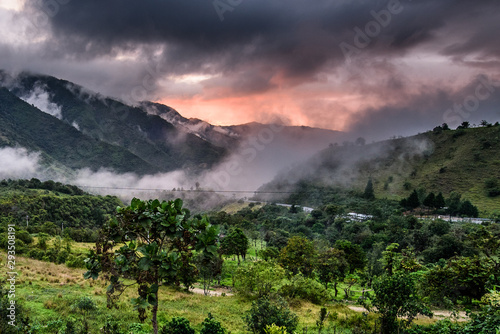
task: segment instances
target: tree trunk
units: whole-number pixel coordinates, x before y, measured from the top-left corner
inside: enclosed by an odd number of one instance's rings
[[[335,298],[337,297],[338,293],[337,285],[337,281],[335,281],[334,284]]]
[[[156,293],[156,302],[152,309],[152,322],[154,334],[158,334],[158,325],[157,320],[158,302],[158,293]]]

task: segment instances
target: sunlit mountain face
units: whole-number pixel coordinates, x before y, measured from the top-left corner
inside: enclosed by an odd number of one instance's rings
[[[26,70],[53,75],[132,104],[145,100],[159,102],[175,108],[186,118],[197,118],[215,125],[231,125],[252,122],[270,123],[279,121],[291,125],[301,125],[352,132],[374,139],[413,134],[445,122],[454,128],[464,121],[477,124],[482,120],[494,121],[498,116],[500,97],[499,48],[495,38],[499,28],[499,4],[495,1],[424,0],[348,1],[319,1],[312,5],[303,1],[262,0],[225,2],[176,1],[68,1],[56,0],[49,3],[17,0],[3,0],[0,4],[0,67],[15,72]]]

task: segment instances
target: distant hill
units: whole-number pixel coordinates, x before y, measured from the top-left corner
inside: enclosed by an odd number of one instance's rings
[[[93,169],[105,167],[121,172],[132,172],[151,173],[155,171],[154,167],[135,155],[121,147],[97,140],[79,131],[72,126],[46,113],[23,101],[4,88],[0,88],[0,147],[9,146],[13,147],[20,146],[32,151],[41,152],[42,164],[54,170],[58,169],[62,173],[66,173],[72,170],[87,167]]]
[[[407,196],[415,189],[422,188],[429,192],[442,192],[446,197],[452,192],[457,192],[477,206],[483,214],[500,209],[500,196],[490,197],[485,182],[500,179],[500,125],[487,127],[455,130],[443,130],[439,127],[432,131],[411,137],[395,139],[365,145],[361,144],[347,143],[343,145],[331,145],[317,154],[306,162],[278,175],[273,181],[264,186],[259,190],[295,191],[298,184],[314,184],[363,191],[369,178],[372,177],[376,198],[400,199]]]
[[[329,143],[339,140],[341,132],[307,127],[277,126],[257,123],[229,126],[212,125],[202,120],[185,118],[174,109],[162,104],[145,101],[136,106],[129,106],[119,101],[90,91],[71,82],[40,74],[22,73],[13,77],[0,70],[0,84],[3,88],[0,100],[4,112],[3,117],[17,118],[15,122],[0,124],[0,146],[19,146],[42,153],[47,166],[65,172],[85,167],[95,170],[104,167],[120,172],[134,172],[140,175],[181,170],[191,174],[200,174],[236,155],[241,155],[251,144],[258,152],[248,166],[269,180],[279,169],[308,157]],[[15,116],[11,111],[16,109]]]
[[[23,73],[18,76],[11,88],[11,92],[22,99],[33,102],[43,111],[54,114],[63,122],[87,136],[99,141],[123,148],[146,162],[146,166],[153,166],[156,172],[165,172],[181,168],[188,170],[198,171],[207,168],[220,161],[227,154],[225,149],[214,145],[189,132],[183,131],[158,116],[148,114],[138,107],[133,107],[89,91],[79,86],[67,81],[48,76]],[[51,108],[59,110],[42,110]],[[138,168],[137,172],[144,172]]]
[[[2,110],[0,129],[0,147],[22,147],[31,152],[39,152],[45,171],[42,178],[63,180],[77,170],[87,167],[94,171],[104,168],[121,173],[132,172],[139,175],[154,174],[181,170],[190,177],[194,178],[209,174],[215,170],[219,173],[232,168],[235,162],[244,168],[240,174],[231,178],[230,189],[250,190],[272,179],[278,171],[307,158],[330,143],[340,141],[344,134],[341,132],[301,126],[285,126],[274,124],[251,123],[231,126],[212,125],[200,119],[186,118],[169,106],[146,101],[134,106],[106,97],[70,82],[46,75],[23,73],[13,76],[0,70],[0,103]]]

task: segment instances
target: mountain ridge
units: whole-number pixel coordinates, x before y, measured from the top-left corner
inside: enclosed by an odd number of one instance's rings
[[[280,174],[271,182],[261,187],[259,191],[295,191],[300,183],[312,184],[356,190],[361,194],[369,179],[373,180],[374,193],[378,198],[401,199],[407,197],[414,189],[429,192],[442,192],[446,197],[453,192],[460,193],[463,199],[468,199],[484,213],[489,212],[500,211],[500,199],[496,196],[489,196],[485,185],[488,179],[500,179],[500,126],[491,124],[486,127],[451,130],[443,130],[440,126],[428,132],[409,137],[392,139],[369,144],[346,143],[342,145],[332,145],[321,151],[305,162]]]

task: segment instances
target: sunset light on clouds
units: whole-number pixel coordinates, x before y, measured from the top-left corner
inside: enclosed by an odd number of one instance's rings
[[[484,119],[495,121],[499,116],[500,89],[495,88],[487,98],[463,114],[445,112],[456,104],[463,104],[483,78],[493,83],[500,80],[499,62],[500,50],[497,38],[500,25],[499,2],[490,0],[476,2],[460,0],[317,1],[313,4],[305,1],[240,1],[229,10],[218,8],[214,2],[193,0],[181,1],[162,0],[130,1],[52,1],[52,6],[22,0],[1,0],[0,5],[2,27],[0,47],[0,67],[12,71],[28,70],[57,76],[131,103],[152,99],[173,107],[184,116],[202,119],[214,124],[227,125],[251,122],[277,122],[361,133],[372,138],[383,138],[390,134],[406,135],[426,130],[445,121],[456,127],[462,120],[477,123]]]

